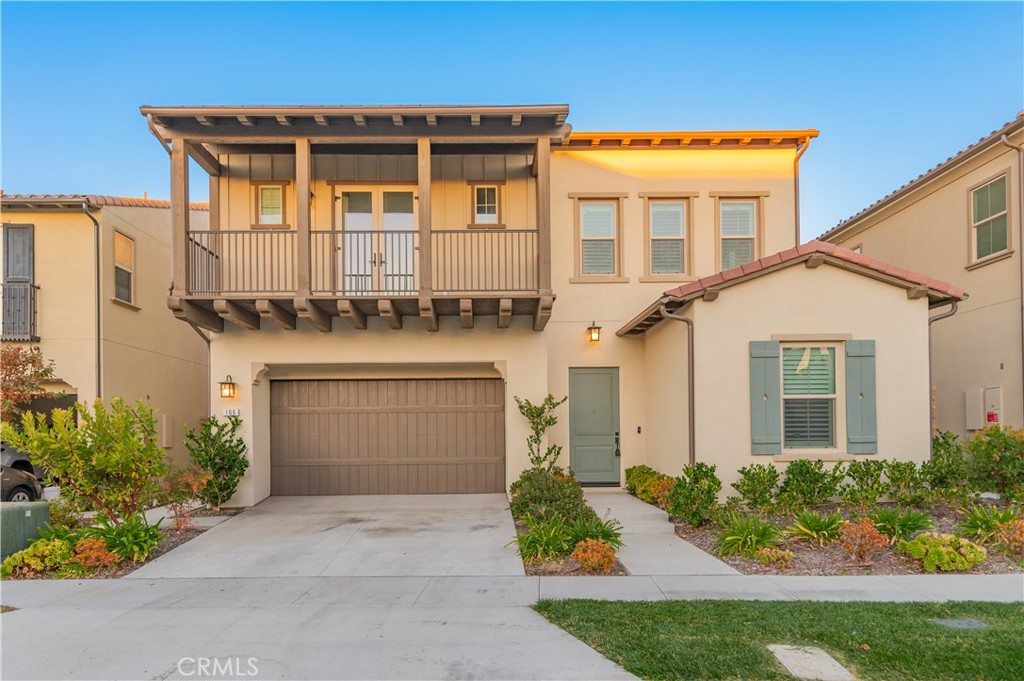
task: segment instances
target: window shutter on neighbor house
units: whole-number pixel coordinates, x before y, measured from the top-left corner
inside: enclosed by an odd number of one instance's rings
[[[752,455],[773,455],[782,453],[780,363],[780,343],[776,341],[750,341],[750,403]]]
[[[846,405],[848,454],[877,454],[876,376],[875,340],[852,340],[846,342]]]

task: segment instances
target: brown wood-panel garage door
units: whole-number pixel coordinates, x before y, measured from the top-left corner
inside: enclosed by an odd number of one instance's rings
[[[407,380],[316,380],[272,381],[271,386],[271,495],[479,493],[505,491],[504,385],[500,379],[411,379]]]

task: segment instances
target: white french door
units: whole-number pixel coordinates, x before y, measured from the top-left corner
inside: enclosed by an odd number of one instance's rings
[[[353,186],[338,185],[335,189],[335,228],[341,232],[336,262],[341,290],[344,295],[414,295],[418,289],[415,273],[415,252],[418,223],[416,207],[416,191],[408,186]]]

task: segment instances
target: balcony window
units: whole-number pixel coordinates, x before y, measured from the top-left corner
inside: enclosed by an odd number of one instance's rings
[[[257,225],[267,227],[285,227],[284,214],[284,185],[277,185],[261,184],[256,186],[256,203]]]
[[[484,226],[491,227],[496,226],[500,223],[499,214],[499,187],[495,185],[472,185],[473,203],[473,226]]]
[[[133,287],[134,281],[134,241],[121,233],[114,231],[114,299],[134,305]]]

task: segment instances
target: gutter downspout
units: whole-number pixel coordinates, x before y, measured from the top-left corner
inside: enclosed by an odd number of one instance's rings
[[[91,213],[88,203],[83,202],[82,207],[83,213],[94,224],[94,286],[96,350],[95,364],[96,370],[96,399],[102,399],[102,353],[101,298],[100,229],[100,224]]]
[[[1003,144],[1017,152],[1018,162],[1017,176],[1018,180],[1018,211],[1017,215],[1019,248],[1017,256],[1020,264],[1021,340],[1021,366],[1024,367],[1024,147],[1011,143],[1005,134],[999,139]],[[1022,391],[1022,404],[1024,404],[1024,381],[1021,381]]]
[[[687,327],[688,336],[687,343],[688,398],[688,444],[689,450],[688,461],[691,466],[696,462],[695,401],[695,376],[694,325],[691,319],[668,311],[667,305],[663,302],[660,308],[660,314],[665,318],[683,322]]]
[[[795,219],[795,239],[794,246],[802,244],[800,230],[800,194],[799,171],[799,161],[809,146],[811,137],[808,137],[807,141],[799,147],[794,160],[794,193],[795,211],[794,215]]]
[[[932,390],[934,390],[932,350],[932,331],[931,327],[934,322],[951,317],[957,313],[959,300],[952,300],[948,302],[950,306],[948,310],[933,317],[929,317],[928,326],[928,350],[929,382],[929,403],[931,408],[932,402]],[[933,434],[935,429],[934,424],[930,424]]]

